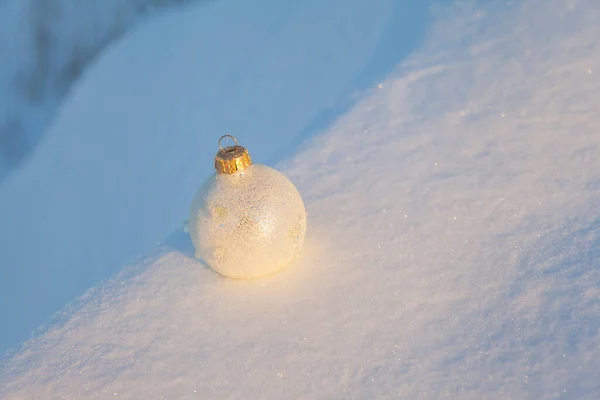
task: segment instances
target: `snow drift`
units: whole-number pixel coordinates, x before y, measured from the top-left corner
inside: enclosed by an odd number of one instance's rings
[[[303,194],[309,216],[306,250],[294,266],[273,277],[251,282],[226,281],[194,260],[189,239],[178,231],[144,259],[121,272],[118,277],[96,288],[64,312],[63,319],[5,362],[0,393],[8,398],[34,398],[50,393],[70,398],[398,398],[563,398],[596,399],[600,393],[597,373],[600,369],[600,230],[598,200],[600,192],[600,138],[597,134],[600,58],[597,54],[600,8],[595,1],[527,0],[518,5],[461,3],[440,12],[425,44],[335,123],[279,164]],[[172,164],[175,183],[156,189],[171,195],[210,169],[208,146],[202,163]],[[116,49],[89,77],[87,91],[101,94],[105,77],[133,62]],[[85,89],[71,101],[71,119],[102,114],[103,106],[84,111]],[[198,90],[172,82],[173,91],[161,97],[181,99],[179,108],[191,103]],[[191,113],[179,113],[171,133],[199,123]],[[248,133],[256,148],[273,139],[276,129]],[[141,84],[135,87],[151,117],[157,109]],[[157,148],[155,160],[173,163],[178,158]],[[164,140],[160,149],[175,146],[176,140]],[[110,204],[111,209],[128,200],[122,197]],[[186,142],[191,148],[202,148],[199,142]]]

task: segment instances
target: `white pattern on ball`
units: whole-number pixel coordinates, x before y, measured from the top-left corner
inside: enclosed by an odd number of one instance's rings
[[[294,185],[281,173],[267,166],[257,164],[249,166],[246,170],[232,174],[215,174],[200,188],[192,203],[189,222],[189,232],[198,257],[217,272],[226,277],[240,279],[253,279],[271,274],[287,266],[298,254],[302,246],[306,230],[306,211],[301,197]]]

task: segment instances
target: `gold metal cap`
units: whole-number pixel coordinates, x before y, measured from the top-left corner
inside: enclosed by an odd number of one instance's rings
[[[220,149],[215,157],[215,168],[218,173],[232,174],[236,172],[245,170],[252,162],[248,152],[244,147],[238,145],[236,138],[231,135],[224,135],[219,140],[218,144]],[[235,146],[231,146],[224,148],[221,145],[221,141],[226,137],[230,138],[235,142]]]

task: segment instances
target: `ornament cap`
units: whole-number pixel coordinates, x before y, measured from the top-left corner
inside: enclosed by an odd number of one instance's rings
[[[253,163],[252,162],[247,149],[239,145],[235,137],[227,134],[221,137],[218,142],[219,150],[215,157],[215,168],[217,173],[232,174],[236,172],[244,170]],[[236,145],[223,148],[220,144],[224,138],[231,138]]]

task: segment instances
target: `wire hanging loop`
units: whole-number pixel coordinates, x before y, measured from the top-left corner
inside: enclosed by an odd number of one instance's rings
[[[226,149],[223,148],[221,144],[222,140],[225,138],[229,138],[233,140],[235,144],[235,147],[238,148],[239,146],[237,139],[233,136],[229,134],[225,134],[227,135],[224,135],[219,139],[218,144],[221,151],[226,152]]]

